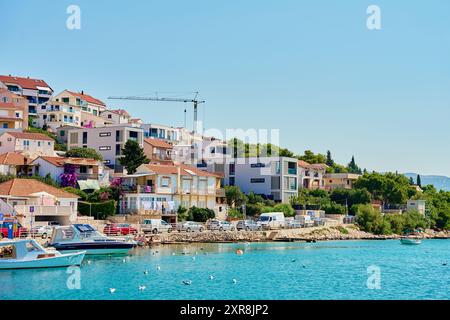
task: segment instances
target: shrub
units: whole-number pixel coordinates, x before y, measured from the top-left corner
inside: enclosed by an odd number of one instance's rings
[[[278,204],[273,208],[275,212],[283,212],[286,218],[287,217],[291,217],[295,216],[295,211],[291,205],[290,204],[286,204],[282,203],[280,204]]]
[[[238,219],[243,219],[244,216],[243,213],[238,210],[234,208],[231,208],[228,212],[228,216],[229,218]]]
[[[195,207],[190,208],[189,211],[189,217],[192,217],[192,220],[196,222],[203,222],[203,223],[215,217],[215,213],[213,210],[205,208],[198,208],[194,206]]]
[[[345,227],[341,226],[337,226],[336,229],[342,234],[349,234],[349,232]]]
[[[326,214],[346,214],[346,207],[340,204],[339,204],[332,202],[323,207],[323,211],[324,210]]]
[[[185,207],[181,206],[180,205],[177,211],[177,217],[179,221],[186,221],[188,219],[189,215],[188,211]]]
[[[86,200],[88,196],[86,192],[82,191],[82,190],[71,187],[67,187],[62,189],[70,193],[80,196],[82,200]]]
[[[381,213],[377,211],[370,205],[360,205],[357,210],[356,219],[356,223],[360,226],[361,230],[372,233],[377,234],[387,234],[391,233],[390,224],[382,217]]]
[[[98,220],[104,220],[108,217],[114,215],[116,210],[116,202],[113,200],[97,203],[78,202],[78,210],[81,215],[87,216],[91,216]]]
[[[89,158],[101,161],[103,161],[103,156],[94,149],[90,148],[72,148],[66,152],[66,157],[74,157],[85,158]]]

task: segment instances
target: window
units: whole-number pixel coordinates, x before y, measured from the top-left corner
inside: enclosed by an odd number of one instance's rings
[[[121,136],[121,131],[117,130],[116,131],[116,142],[121,142],[122,140],[122,136],[121,138],[122,134]]]
[[[87,144],[88,138],[88,134],[87,132],[83,132],[82,140],[82,144]]]
[[[251,164],[251,168],[260,168],[265,167],[265,164],[263,163],[257,163],[255,164]]]
[[[96,117],[97,115],[97,110],[93,110],[93,113]]]
[[[8,124],[7,123],[3,123],[2,127],[3,125],[3,128],[8,128]]]
[[[162,177],[161,180],[161,187],[169,187],[170,185],[170,178],[168,177]]]
[[[101,137],[107,137],[111,136],[111,132],[100,132],[99,135]]]
[[[41,146],[41,142],[39,140],[37,144],[38,144],[38,148],[39,147]]]
[[[60,136],[63,137],[65,136],[65,131],[63,130],[60,131]]]
[[[101,151],[106,151],[111,150],[111,146],[100,146],[99,149]]]
[[[235,164],[229,164],[229,174],[231,175],[235,175]]]
[[[120,156],[121,154],[121,146],[120,144],[116,144],[115,153],[116,156]]]
[[[250,182],[253,183],[265,183],[265,178],[251,178]]]
[[[235,186],[235,177],[229,177],[229,185],[231,186]]]
[[[87,173],[87,167],[85,166],[80,166],[79,170],[81,174],[82,173],[84,174]]]
[[[112,119],[112,115],[110,114],[108,114],[108,119]]]
[[[51,142],[48,142],[48,146],[51,146]]]
[[[62,100],[63,103],[69,103],[69,98],[67,97],[63,97]]]

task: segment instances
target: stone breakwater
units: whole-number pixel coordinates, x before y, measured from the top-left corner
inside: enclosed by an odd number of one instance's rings
[[[164,244],[187,243],[213,243],[246,242],[297,241],[315,242],[320,241],[345,240],[378,240],[399,239],[400,235],[375,235],[359,230],[357,226],[351,225],[343,225],[341,226],[308,228],[304,229],[292,229],[252,232],[239,231],[231,232],[211,232],[181,233],[175,232],[168,234],[152,235],[147,238],[148,245],[158,243]],[[427,239],[450,239],[450,234],[447,232],[435,232],[428,230],[423,234],[422,238]]]

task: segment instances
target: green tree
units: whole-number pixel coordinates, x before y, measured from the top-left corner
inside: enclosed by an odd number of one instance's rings
[[[124,149],[122,149],[123,156],[119,160],[120,164],[124,166],[127,170],[128,174],[135,174],[136,170],[140,165],[149,163],[149,159],[145,155],[144,151],[136,141],[132,140],[128,140],[125,144]]]
[[[225,186],[225,195],[227,203],[230,207],[239,207],[246,203],[247,199],[246,195],[241,191],[239,187],[235,186]]]
[[[422,186],[421,177],[418,173],[417,178],[417,183],[416,181],[417,186],[421,187]]]
[[[347,168],[350,173],[358,174],[362,174],[362,170],[358,167],[355,161],[355,159],[353,155],[352,158],[350,162],[347,167]]]
[[[333,167],[335,164],[334,159],[333,161],[331,153],[328,149],[327,154],[326,165],[330,167]]]
[[[103,161],[103,159],[102,155],[92,148],[75,148],[68,150],[66,153],[66,157],[70,157],[87,158],[94,159],[99,161]]]
[[[411,177],[410,176],[409,181],[410,185],[414,185],[415,184],[413,178]]]

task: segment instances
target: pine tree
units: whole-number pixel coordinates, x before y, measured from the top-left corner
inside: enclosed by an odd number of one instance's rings
[[[410,185],[414,185],[415,184],[413,178],[411,177],[410,176],[409,181]]]
[[[362,172],[362,171],[357,165],[355,161],[354,157],[353,155],[351,161],[348,165],[347,168],[350,173],[361,174]]]
[[[417,183],[416,181],[417,186],[422,187],[421,178],[419,174],[417,176]]]
[[[124,166],[127,170],[128,174],[134,174],[139,166],[145,163],[149,163],[149,159],[146,156],[143,149],[139,145],[136,141],[132,140],[128,140],[125,145],[124,149],[122,149],[123,155],[119,160],[120,164]]]
[[[330,167],[333,167],[335,163],[333,159],[332,158],[331,152],[328,149],[327,154],[327,156],[326,165]]]

